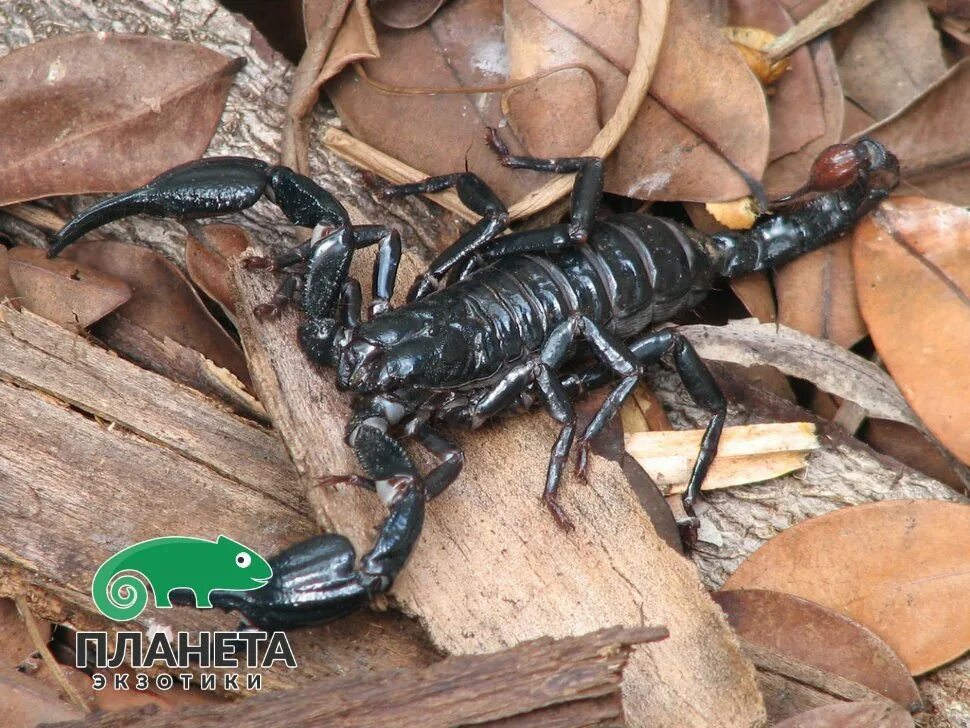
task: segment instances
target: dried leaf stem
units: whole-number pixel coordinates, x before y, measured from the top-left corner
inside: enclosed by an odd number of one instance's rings
[[[305,175],[309,175],[309,137],[310,113],[319,99],[319,76],[341,25],[353,0],[336,0],[329,8],[323,23],[312,35],[293,76],[293,88],[289,99],[281,137],[281,163]]]
[[[794,50],[825,32],[843,24],[871,3],[874,0],[829,0],[800,21],[794,26],[766,46],[763,50],[771,62],[775,62],[790,55]]]
[[[47,646],[47,642],[44,638],[25,598],[19,595],[14,597],[17,608],[23,619],[28,633],[35,647],[54,678],[71,702],[86,712],[91,712],[91,708],[84,700],[74,686],[68,681],[61,668]]]

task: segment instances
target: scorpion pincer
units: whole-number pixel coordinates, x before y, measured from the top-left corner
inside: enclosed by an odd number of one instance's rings
[[[584,472],[588,444],[617,413],[648,365],[669,353],[692,399],[711,416],[683,499],[688,528],[697,525],[692,508],[716,452],[727,404],[710,372],[687,339],[675,329],[650,330],[652,326],[698,304],[719,279],[774,267],[835,240],[886,197],[898,182],[898,160],[877,142],[867,139],[828,148],[815,163],[804,200],[785,215],[765,218],[750,230],[706,235],[671,220],[632,212],[596,219],[603,186],[603,159],[587,157],[544,159],[512,155],[493,130],[486,139],[506,167],[576,175],[568,224],[502,235],[510,222],[506,206],[474,173],[462,172],[402,185],[374,184],[388,198],[455,188],[463,203],[482,218],[435,259],[409,290],[406,305],[390,308],[402,247],[397,231],[376,225],[353,226],[342,204],[312,180],[289,169],[248,158],[206,158],[168,171],[143,187],[99,202],[69,222],[55,237],[48,252],[52,257],[89,231],[108,222],[139,213],[179,219],[216,216],[246,209],[264,196],[276,204],[293,224],[315,229],[310,241],[274,259],[250,258],[250,266],[281,270],[290,268],[272,302],[258,308],[262,316],[273,315],[298,292],[304,319],[298,330],[299,345],[313,362],[336,368],[337,387],[357,394],[345,438],[368,477],[353,475],[328,477],[329,482],[350,482],[376,491],[390,509],[373,547],[358,561],[352,544],[340,534],[323,534],[298,544],[270,559],[274,575],[265,588],[247,592],[213,592],[213,604],[238,611],[259,628],[288,628],[340,618],[390,588],[421,534],[427,500],[442,492],[460,474],[464,456],[439,426],[477,427],[494,416],[540,399],[562,428],[552,448],[543,499],[561,526],[570,526],[556,495],[569,452],[578,445],[577,469]],[[348,275],[355,250],[377,244],[368,320],[362,321],[360,284]],[[572,398],[614,380],[616,384],[579,437]],[[439,461],[422,477],[402,442],[413,437]]]

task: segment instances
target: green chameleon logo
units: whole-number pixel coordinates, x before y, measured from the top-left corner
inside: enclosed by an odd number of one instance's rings
[[[179,588],[190,589],[194,594],[197,608],[212,608],[209,597],[211,590],[246,591],[262,588],[272,575],[272,567],[257,552],[221,534],[216,541],[187,537],[163,537],[146,540],[124,549],[106,560],[96,572],[92,584],[92,596],[95,604],[104,615],[116,621],[129,621],[138,617],[146,607],[148,598],[145,581],[152,590],[157,608],[172,608],[169,591]]]

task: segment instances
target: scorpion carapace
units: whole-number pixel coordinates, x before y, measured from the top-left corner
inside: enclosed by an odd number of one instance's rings
[[[585,469],[587,443],[614,417],[648,364],[669,353],[692,399],[711,415],[683,500],[689,527],[694,525],[693,505],[714,456],[726,413],[726,402],[715,381],[687,339],[671,328],[651,332],[649,327],[699,303],[717,279],[772,267],[835,240],[891,192],[898,180],[898,161],[877,142],[866,139],[823,152],[791,213],[765,219],[750,230],[708,236],[668,219],[633,213],[596,218],[603,182],[603,160],[589,157],[546,159],[512,156],[494,131],[486,139],[506,167],[576,174],[569,222],[543,229],[502,235],[510,220],[505,206],[475,174],[464,172],[397,186],[372,181],[383,196],[392,197],[455,188],[460,199],[482,219],[437,257],[411,287],[404,306],[390,308],[402,248],[398,233],[380,226],[352,226],[344,207],[313,181],[286,168],[244,158],[208,158],[169,171],[138,190],[107,199],[74,218],[55,237],[49,250],[52,257],[92,228],[138,212],[177,218],[214,216],[247,208],[265,194],[297,225],[315,228],[310,241],[274,259],[250,258],[249,266],[278,270],[290,268],[272,302],[259,307],[262,316],[275,314],[299,289],[304,319],[298,330],[299,344],[312,361],[336,368],[337,386],[357,394],[345,438],[368,476],[332,476],[326,482],[350,482],[376,491],[390,508],[373,548],[357,562],[353,546],[341,535],[328,534],[300,543],[271,560],[274,576],[265,588],[237,594],[213,592],[213,604],[238,610],[259,627],[292,627],[341,617],[389,588],[419,538],[427,503],[460,475],[463,454],[438,426],[476,427],[495,415],[541,400],[562,429],[552,448],[543,498],[561,526],[570,525],[555,495],[577,433],[572,398],[614,380],[618,381],[578,439],[577,470]],[[362,321],[360,284],[348,275],[354,250],[378,244],[368,320]],[[438,465],[422,477],[402,442],[411,436],[438,458]]]

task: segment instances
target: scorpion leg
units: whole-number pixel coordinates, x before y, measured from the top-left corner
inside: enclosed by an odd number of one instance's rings
[[[439,459],[439,464],[424,476],[424,486],[428,499],[433,499],[442,493],[460,474],[464,464],[464,454],[455,442],[435,430],[424,421],[416,420],[406,428],[407,433],[413,435],[424,447]]]
[[[686,337],[676,331],[667,329],[649,334],[630,343],[628,348],[642,365],[658,361],[665,354],[672,353],[675,365],[688,393],[697,405],[712,415],[702,439],[701,446],[682,499],[685,510],[690,520],[689,527],[696,527],[693,506],[701,491],[701,487],[717,451],[717,447],[726,417],[726,402],[721,391],[706,365]],[[564,389],[571,394],[578,394],[602,385],[611,378],[612,372],[607,366],[566,377],[563,381]],[[607,408],[611,396],[594,417],[581,439],[586,442],[596,436],[617,412],[622,401]]]
[[[370,174],[365,178],[386,198],[399,197],[422,193],[437,192],[454,187],[461,201],[472,211],[482,216],[480,220],[435,258],[424,273],[418,277],[408,294],[408,302],[417,300],[438,289],[444,277],[454,268],[463,264],[477,252],[489,243],[508,226],[509,220],[507,208],[494,192],[474,173],[464,172],[428,178],[416,183],[396,185],[387,184]]]
[[[569,229],[567,224],[559,224],[542,229],[517,232],[496,238],[492,243],[467,260],[456,276],[457,280],[465,278],[482,265],[505,256],[518,254],[555,252],[574,246],[573,242],[569,237]]]
[[[571,220],[568,227],[569,236],[573,243],[582,243],[586,242],[602,197],[604,171],[602,157],[588,157],[539,158],[512,155],[494,128],[487,128],[486,141],[492,150],[499,156],[502,165],[514,169],[523,169],[553,173],[577,173],[571,197]]]

